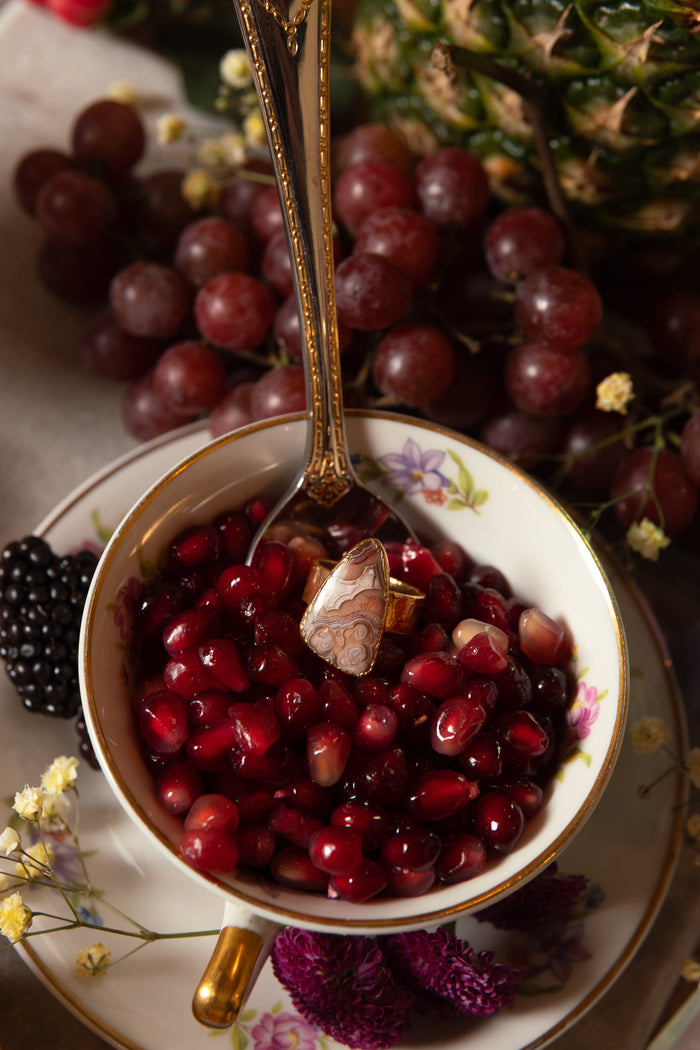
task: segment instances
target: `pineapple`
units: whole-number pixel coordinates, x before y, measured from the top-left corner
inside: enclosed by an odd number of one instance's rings
[[[374,116],[395,126],[420,155],[444,144],[460,145],[481,156],[495,192],[507,203],[522,203],[542,196],[541,156],[534,144],[531,93],[544,99],[546,137],[564,195],[581,221],[645,234],[653,231],[675,236],[700,228],[700,0],[360,0],[352,33],[356,73]]]

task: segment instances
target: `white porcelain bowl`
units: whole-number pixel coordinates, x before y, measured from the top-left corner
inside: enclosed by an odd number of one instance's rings
[[[626,716],[628,671],[624,633],[613,593],[597,557],[572,520],[541,486],[496,454],[450,430],[419,421],[377,413],[348,412],[348,439],[358,474],[386,497],[400,498],[400,508],[423,538],[452,537],[478,562],[493,564],[503,571],[516,594],[565,624],[575,643],[579,687],[568,721],[576,743],[547,790],[546,805],[528,825],[514,852],[489,862],[482,873],[465,882],[434,888],[422,897],[402,899],[376,898],[360,905],[292,890],[255,878],[209,876],[188,866],[177,853],[182,821],[166,813],[158,802],[129,711],[128,600],[136,583],[157,563],[168,542],[186,525],[208,521],[223,509],[238,506],[256,493],[280,494],[298,467],[304,451],[305,421],[300,416],[259,424],[218,439],[170,471],[145,494],[121,523],[104,552],[87,601],[81,638],[81,680],[87,725],[100,762],[118,800],[146,834],[157,841],[173,864],[235,905],[263,920],[336,932],[373,932],[434,926],[462,912],[478,910],[504,896],[545,868],[581,829],[602,796],[619,751]]]

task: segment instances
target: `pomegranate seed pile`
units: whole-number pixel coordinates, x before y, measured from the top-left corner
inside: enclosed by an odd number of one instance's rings
[[[421,589],[427,596],[413,636],[384,635],[372,673],[356,678],[344,675],[306,649],[298,627],[305,608],[300,596],[314,558],[339,558],[358,540],[351,526],[335,526],[325,543],[292,532],[259,546],[251,566],[244,563],[254,531],[268,507],[260,497],[206,524],[188,527],[169,544],[163,574],[142,584],[134,609],[136,682],[133,692],[134,715],[163,807],[184,819],[180,853],[193,867],[210,872],[256,871],[286,886],[361,903],[379,894],[409,898],[478,875],[490,858],[514,849],[529,819],[542,807],[545,788],[561,758],[571,683],[569,642],[562,628],[546,614],[516,599],[498,568],[477,564],[453,542],[387,544],[391,575]]]

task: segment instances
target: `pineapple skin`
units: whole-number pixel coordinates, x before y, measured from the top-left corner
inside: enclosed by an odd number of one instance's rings
[[[522,93],[478,71],[444,61],[446,44],[458,47],[519,75],[545,98],[547,138],[563,191],[580,221],[641,234],[685,235],[700,228],[700,3],[693,0],[391,0],[359,0],[352,36],[356,75],[375,119],[386,121],[399,130],[420,156],[442,145],[459,145],[479,155],[486,167],[494,192],[506,203],[524,203],[543,198],[541,171]]]

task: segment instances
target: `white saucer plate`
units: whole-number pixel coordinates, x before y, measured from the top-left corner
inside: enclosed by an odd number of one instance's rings
[[[525,972],[524,988],[513,1007],[480,1022],[416,1022],[407,1047],[454,1050],[526,1050],[541,1047],[570,1027],[610,988],[644,939],[668,889],[680,846],[685,786],[680,775],[664,776],[645,801],[638,790],[665,771],[669,758],[661,752],[643,756],[634,753],[629,737],[630,729],[643,715],[663,718],[671,733],[670,747],[682,755],[686,746],[682,706],[661,636],[647,605],[624,574],[606,562],[627,635],[632,673],[627,736],[609,787],[590,821],[559,859],[559,874],[586,875],[589,885],[573,914],[555,927],[530,933],[505,933],[472,918],[460,919],[456,932],[479,950],[495,950],[497,960],[520,964]],[[59,1000],[108,1043],[129,1050],[196,1050],[216,1046],[262,1050],[276,1045],[295,1046],[299,1050],[335,1050],[341,1046],[310,1027],[298,1015],[267,964],[253,992],[240,1024],[228,1032],[211,1032],[196,1024],[190,1013],[191,998],[214,943],[214,936],[153,942],[97,979],[79,974],[75,962],[78,950],[102,938],[115,958],[125,953],[124,938],[80,930],[36,937],[18,948],[26,962]],[[88,871],[107,901],[151,929],[165,932],[217,930],[221,919],[221,900],[176,871],[143,837],[112,796],[102,775],[80,764],[80,845],[91,853]],[[143,446],[112,464],[71,494],[37,528],[61,554],[90,543],[100,547],[138,496],[164,472],[207,441],[207,431],[201,427],[189,427]],[[74,725],[26,712],[4,675],[0,684],[4,759],[0,771],[0,798],[8,798],[27,783],[36,783],[45,766],[57,755],[78,753]],[[110,913],[98,906],[106,922]]]

